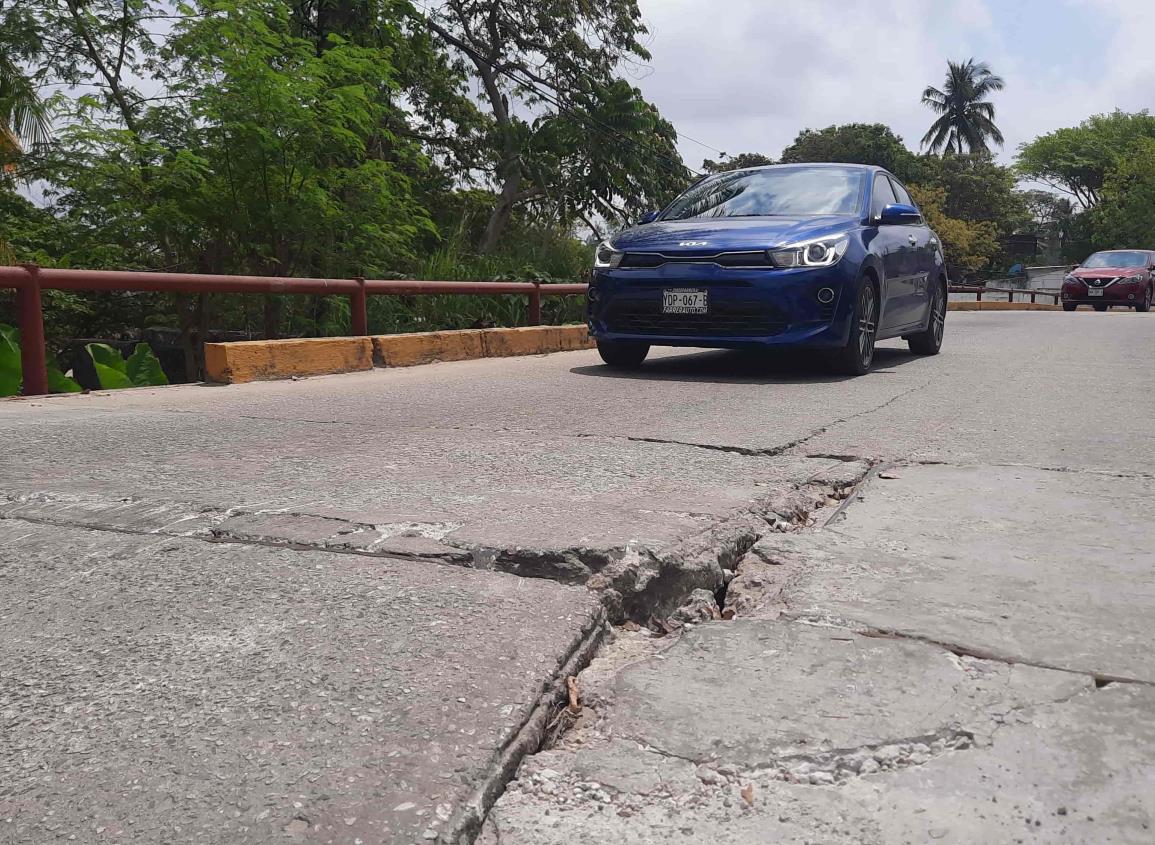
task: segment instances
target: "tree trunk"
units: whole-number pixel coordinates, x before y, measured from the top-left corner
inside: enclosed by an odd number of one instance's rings
[[[185,368],[185,380],[189,382],[197,380],[196,372],[197,368],[196,353],[192,338],[192,322],[190,310],[188,306],[188,294],[178,293],[176,297],[176,306],[178,317]]]
[[[484,254],[491,253],[497,246],[511,218],[522,179],[520,169],[515,163],[506,176],[500,193],[490,216],[479,246],[479,253]]]

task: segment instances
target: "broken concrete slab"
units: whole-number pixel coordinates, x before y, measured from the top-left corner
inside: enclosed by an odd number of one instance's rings
[[[734,764],[743,769],[793,765],[800,761],[843,777],[857,749],[932,742],[955,737],[971,739],[993,729],[999,719],[1018,707],[1062,699],[1092,685],[1086,677],[995,663],[960,659],[942,649],[920,643],[862,637],[842,629],[762,620],[737,620],[698,627],[659,657],[624,668],[615,678],[608,727],[613,735],[697,764]]]
[[[1155,813],[1155,729],[1145,715],[1155,703],[1155,688],[1115,685],[1098,691],[1087,677],[957,657],[926,644],[868,638],[832,628],[766,620],[702,625],[672,647],[637,663],[638,639],[626,637],[628,657],[600,668],[597,659],[582,677],[598,709],[556,748],[529,758],[490,815],[481,843],[511,845],[613,842],[764,842],[892,845],[901,842],[1148,842]],[[719,711],[730,715],[711,732],[693,725],[720,722]],[[733,659],[739,677],[717,677]]]
[[[310,461],[296,459],[301,447],[292,436],[280,439],[244,420],[224,423],[232,468],[225,472],[213,455],[220,446],[202,419],[177,415],[187,428],[175,431],[170,417],[139,419],[121,428],[107,414],[94,418],[54,417],[45,421],[46,431],[102,440],[101,449],[81,452],[69,466],[60,466],[48,451],[31,449],[20,462],[0,467],[0,514],[35,522],[430,560],[589,587],[605,595],[614,618],[642,620],[671,613],[693,589],[718,590],[738,559],[763,533],[800,528],[812,512],[848,490],[869,469],[866,463],[793,457],[761,458],[694,449],[665,444],[642,444],[584,437],[525,443],[512,436],[436,434],[445,453],[431,458],[429,439],[366,444],[356,428],[337,429]],[[148,425],[168,425],[166,448],[184,441],[158,470],[157,455],[137,457],[132,442]],[[350,461],[363,466],[371,452],[379,461],[377,474],[353,471]],[[520,474],[509,476],[508,465],[521,463]]]
[[[765,554],[789,554],[805,562],[778,601],[792,618],[841,621],[946,643],[971,653],[1115,678],[1155,681],[1155,656],[1150,647],[1150,632],[1155,629],[1155,531],[1149,517],[1155,505],[1155,479],[1118,477],[1102,473],[1053,472],[1019,467],[960,467],[932,465],[903,467],[898,478],[874,481],[829,530],[763,540]]]
[[[0,842],[42,842],[58,838],[90,843],[415,842],[471,835],[510,768],[540,740],[562,680],[585,660],[599,638],[604,611],[585,590],[458,568],[382,559],[43,525],[0,519],[0,631]]]

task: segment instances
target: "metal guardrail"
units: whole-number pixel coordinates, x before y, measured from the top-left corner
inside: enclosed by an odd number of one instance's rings
[[[122,271],[106,271],[42,268],[34,265],[0,266],[0,288],[16,289],[18,324],[20,330],[24,395],[40,395],[48,392],[42,301],[42,290],[130,291],[135,292],[340,295],[349,297],[352,335],[367,336],[367,297],[373,295],[520,295],[528,297],[528,325],[539,325],[541,321],[541,297],[585,294],[587,284],[544,284],[536,282],[473,282],[346,279],[318,279]]]

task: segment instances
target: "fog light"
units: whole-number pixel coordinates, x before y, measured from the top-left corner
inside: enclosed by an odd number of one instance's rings
[[[834,300],[835,296],[835,292],[832,288],[826,287],[818,290],[817,297],[818,301],[823,304],[828,304]]]
[[[588,299],[591,301],[596,301],[598,298],[597,289],[591,285],[588,289]]]
[[[1129,297],[1128,295],[1129,300],[1133,300],[1136,298],[1135,295],[1136,294],[1129,294]]]

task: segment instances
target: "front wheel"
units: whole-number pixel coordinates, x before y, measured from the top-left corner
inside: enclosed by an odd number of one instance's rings
[[[1093,305],[1093,309],[1098,312],[1105,312],[1108,308],[1108,304],[1094,303]]]
[[[1078,303],[1068,302],[1063,302],[1062,307],[1063,311],[1067,312],[1071,312],[1075,311],[1078,307]]]
[[[600,340],[596,341],[598,352],[605,364],[613,368],[622,369],[637,369],[647,357],[650,348],[648,344],[635,342]]]
[[[851,316],[851,327],[846,345],[833,354],[832,363],[835,370],[846,375],[858,376],[869,372],[873,361],[878,321],[880,310],[877,292],[872,281],[868,278],[862,280],[854,310]]]
[[[1145,313],[1151,310],[1153,293],[1152,291],[1152,287],[1149,286],[1145,291],[1143,299],[1135,305],[1135,310],[1140,313]]]
[[[935,355],[939,353],[943,340],[947,307],[947,293],[945,281],[941,281],[936,285],[933,295],[928,322],[928,326],[925,331],[912,335],[907,338],[910,351],[915,354],[922,355]]]

